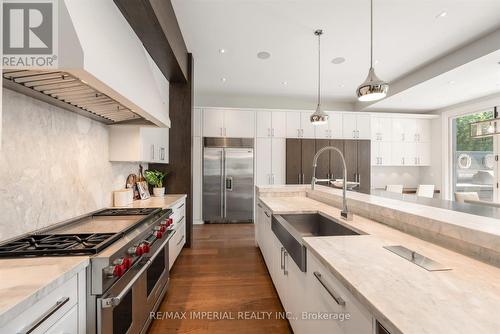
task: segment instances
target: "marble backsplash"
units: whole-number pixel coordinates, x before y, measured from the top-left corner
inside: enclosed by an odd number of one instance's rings
[[[112,205],[112,191],[124,187],[127,174],[138,172],[138,163],[109,163],[108,158],[108,130],[105,125],[73,113],[3,88],[3,122],[2,145],[0,149],[0,241],[102,208]]]

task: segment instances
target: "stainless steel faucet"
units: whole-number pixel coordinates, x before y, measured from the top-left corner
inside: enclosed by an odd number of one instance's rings
[[[315,185],[317,181],[330,181],[330,179],[317,179],[316,176],[317,161],[320,155],[324,152],[328,150],[332,150],[337,152],[340,156],[342,160],[343,166],[343,201],[341,213],[341,217],[345,220],[349,221],[352,220],[352,213],[348,212],[346,197],[347,181],[346,179],[347,171],[345,159],[343,154],[338,148],[331,146],[327,146],[320,149],[315,155],[313,159],[313,174],[311,184],[311,189],[313,190],[315,189]]]

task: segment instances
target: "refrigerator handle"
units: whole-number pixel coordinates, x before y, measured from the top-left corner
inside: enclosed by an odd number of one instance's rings
[[[231,191],[233,190],[233,177],[229,176],[230,177],[226,177],[225,182],[225,186],[226,190]]]

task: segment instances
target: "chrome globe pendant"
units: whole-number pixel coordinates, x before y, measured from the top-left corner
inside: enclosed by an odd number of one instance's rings
[[[321,43],[320,39],[323,31],[319,29],[313,33],[318,37],[318,100],[316,110],[310,117],[310,122],[314,125],[318,125],[325,124],[328,120],[328,114],[323,111],[321,104],[321,51],[320,46],[321,48]]]
[[[357,89],[357,95],[359,101],[376,101],[386,97],[389,87],[388,83],[380,79],[376,76],[375,71],[373,67],[373,0],[370,0],[370,63],[370,67],[368,75],[366,79]]]

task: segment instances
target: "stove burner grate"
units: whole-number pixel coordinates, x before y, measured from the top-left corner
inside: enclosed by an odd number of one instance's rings
[[[110,233],[98,233],[94,234],[65,234],[43,235],[34,235],[13,241],[0,246],[0,257],[29,256],[52,255],[91,255],[99,252],[120,237],[120,234]]]

